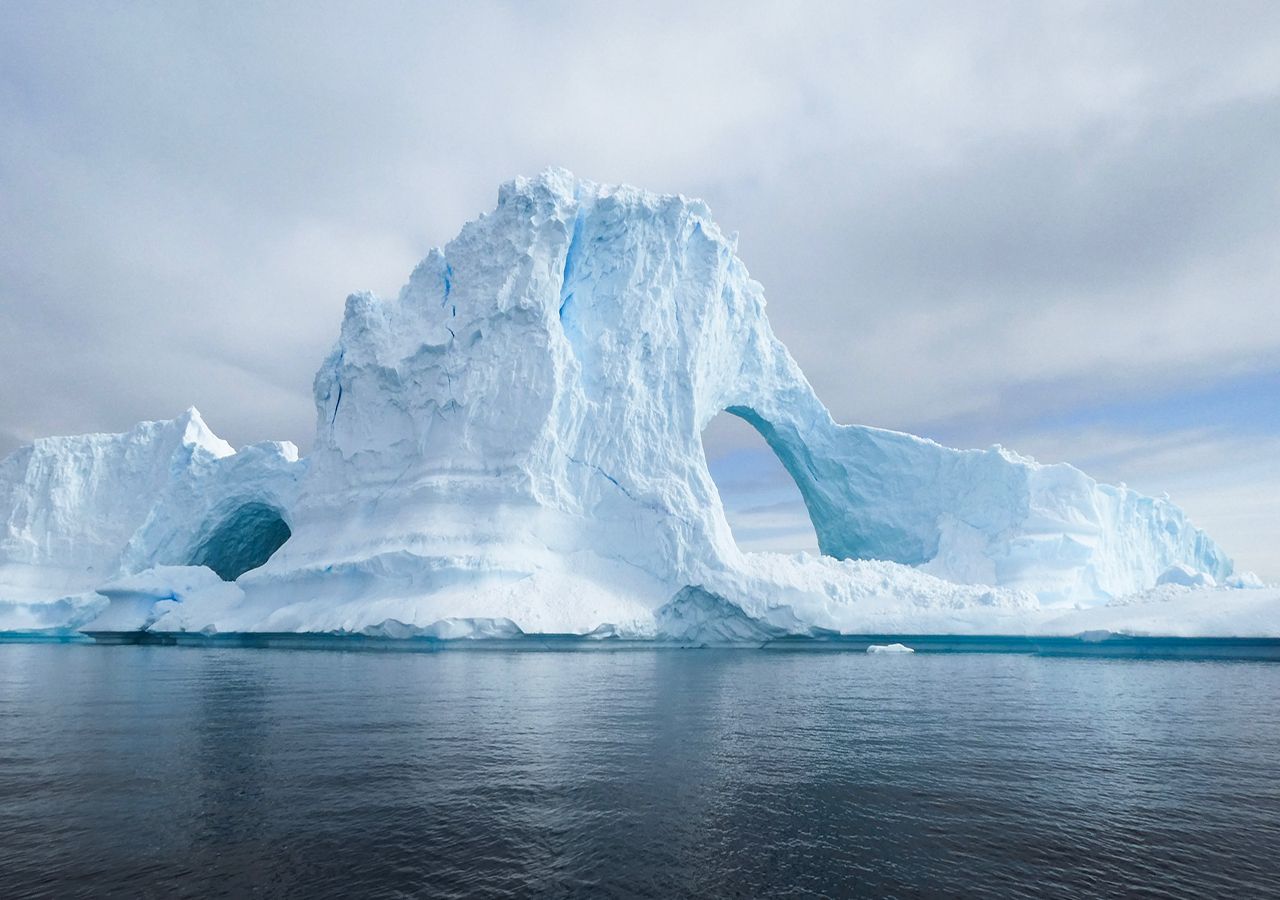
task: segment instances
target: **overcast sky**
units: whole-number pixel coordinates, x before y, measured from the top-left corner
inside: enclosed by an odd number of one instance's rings
[[[287,437],[306,449],[313,426],[310,379],[336,334],[345,295],[360,288],[393,295],[418,259],[494,203],[499,182],[558,164],[593,179],[704,197],[767,293],[772,323],[839,420],[908,430],[964,447],[1002,443],[1046,461],[1070,460],[1103,479],[1173,496],[1246,567],[1280,579],[1280,3],[663,4],[300,4],[0,3],[0,339],[5,387],[0,393],[0,454],[38,435],[121,429],[197,405],[216,432],[235,443]],[[717,424],[708,438],[717,477],[758,486],[727,499],[742,543],[798,542],[794,501],[743,430]]]

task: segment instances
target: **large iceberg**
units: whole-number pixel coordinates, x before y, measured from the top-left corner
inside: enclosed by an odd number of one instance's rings
[[[701,201],[576,180],[567,172],[553,171],[504,185],[497,206],[419,264],[395,301],[359,293],[348,298],[339,340],[315,377],[316,433],[313,451],[300,461],[291,444],[260,444],[235,452],[211,433],[194,410],[171,422],[142,424],[129,434],[40,440],[0,463],[0,507],[9,511],[0,551],[0,627],[423,634],[558,633],[692,639],[704,632],[731,639],[832,633],[1035,632],[1071,608],[1097,606],[1150,588],[1174,565],[1221,583],[1233,573],[1230,559],[1172,503],[1096,482],[1070,465],[1043,465],[1003,449],[959,451],[905,433],[836,424],[768,323],[763,293]],[[823,556],[742,553],[734,542],[701,444],[702,430],[723,410],[754,425],[794,478],[811,516]]]

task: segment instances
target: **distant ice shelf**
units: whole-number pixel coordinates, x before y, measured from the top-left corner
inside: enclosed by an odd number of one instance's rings
[[[251,634],[318,633],[449,640],[502,640],[532,634],[731,644],[846,634],[1071,634],[1101,628],[1137,634],[1280,634],[1278,593],[1235,571],[1228,556],[1173,503],[1097,482],[1069,465],[1043,465],[1003,448],[956,450],[907,434],[835,422],[768,324],[763,293],[701,201],[584,181],[555,169],[502,186],[496,207],[421,261],[395,300],[359,293],[348,298],[338,341],[314,378],[316,436],[306,459],[288,442],[234,449],[214,435],[196,410],[120,434],[41,439],[0,461],[0,630],[47,633]],[[734,542],[702,447],[701,432],[723,410],[754,426],[794,478],[813,521],[822,556],[742,553]]]

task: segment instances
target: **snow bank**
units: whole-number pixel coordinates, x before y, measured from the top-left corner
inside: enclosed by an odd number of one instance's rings
[[[1166,584],[1155,588],[1113,601],[1107,605],[1044,618],[1037,628],[1039,633],[1050,635],[1073,635],[1085,632],[1102,631],[1139,636],[1199,637],[1231,636],[1238,637],[1280,637],[1280,586],[1243,589],[1224,587],[1194,587]]]
[[[0,555],[0,601],[56,603],[152,567],[205,565],[235,582],[236,593],[193,588],[143,610],[148,591],[111,594],[112,627],[191,630],[465,634],[570,633],[738,642],[776,634],[924,632],[1025,633],[1072,606],[1100,604],[1150,587],[1174,564],[1222,581],[1231,574],[1231,560],[1172,503],[1099,483],[1068,465],[1045,466],[1001,448],[959,452],[907,434],[835,423],[768,324],[763,293],[700,201],[594,184],[554,171],[503,186],[497,206],[423,261],[394,301],[360,293],[348,299],[338,342],[315,377],[316,437],[313,453],[302,462],[284,444],[233,450],[210,433],[194,411],[170,423],[149,423],[126,435],[52,439],[16,453],[0,467],[0,493],[11,512]],[[815,524],[823,558],[741,553],[733,540],[701,445],[702,429],[726,409],[757,428],[795,479]],[[159,569],[150,591],[158,596],[174,575]]]
[[[141,573],[120,577],[99,588],[97,592],[107,600],[106,608],[92,620],[83,626],[83,630],[104,632],[138,630],[151,628],[157,631],[201,631],[212,634],[217,631],[214,620],[225,615],[243,601],[243,592],[233,583],[225,581],[206,566],[158,566]],[[194,608],[198,610],[194,620],[188,613]]]

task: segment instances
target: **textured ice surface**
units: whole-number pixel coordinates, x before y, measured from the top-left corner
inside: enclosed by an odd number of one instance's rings
[[[497,207],[423,260],[395,300],[357,293],[348,299],[339,340],[315,377],[316,441],[303,462],[287,445],[261,445],[236,452],[211,434],[193,410],[174,422],[145,424],[126,435],[49,439],[13,454],[0,469],[0,496],[11,513],[0,552],[0,615],[31,618],[42,603],[72,604],[78,625],[108,582],[158,566],[206,565],[235,580],[235,593],[194,588],[162,599],[169,575],[156,576],[154,608],[142,609],[146,592],[111,593],[110,627],[223,631],[335,631],[390,635],[568,633],[722,641],[783,634],[953,632],[1028,633],[1076,606],[1095,606],[1151,587],[1175,563],[1219,581],[1231,574],[1231,560],[1172,503],[1099,483],[1068,465],[1042,465],[1004,449],[958,451],[906,434],[835,423],[768,324],[762,292],[700,201],[594,184],[554,171],[503,186]],[[812,517],[823,556],[742,553],[733,541],[701,444],[701,431],[722,410],[756,427],[795,479]]]
[[[0,461],[0,510],[7,516],[0,540],[0,629],[23,630],[78,626],[106,603],[98,589],[117,578],[157,566],[190,565],[216,529],[245,504],[258,503],[284,510],[294,503],[301,464],[291,443],[263,443],[235,450],[211,432],[195,408],[171,421],[141,423],[128,433],[40,439]]]
[[[1207,573],[1197,571],[1190,566],[1180,563],[1176,563],[1164,571],[1156,580],[1156,586],[1169,584],[1190,587],[1216,587],[1216,583],[1213,577]]]

